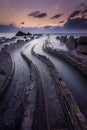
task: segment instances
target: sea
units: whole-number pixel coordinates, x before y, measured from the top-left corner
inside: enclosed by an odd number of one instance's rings
[[[14,36],[15,36],[16,33],[0,33],[0,37],[3,37],[10,38]]]
[[[63,36],[68,36],[66,37],[73,36],[76,38],[79,38],[81,36],[87,36],[87,33],[50,33],[50,35]],[[16,33],[0,33],[0,37],[3,37],[10,38],[14,36],[15,36]],[[46,35],[46,33],[43,34]]]

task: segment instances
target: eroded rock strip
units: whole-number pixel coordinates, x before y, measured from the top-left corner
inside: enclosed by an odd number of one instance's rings
[[[44,98],[43,89],[42,85],[41,80],[38,69],[37,68],[32,62],[29,58],[27,58],[22,52],[22,55],[27,62],[29,66],[30,70],[30,84],[27,90],[25,105],[25,109],[24,113],[22,126],[22,130],[48,130],[47,121],[47,116],[45,106]]]
[[[4,96],[5,92],[7,89],[9,85],[9,83],[11,79],[15,68],[14,63],[14,62],[11,57],[9,53],[6,51],[1,51],[0,54],[0,101]]]
[[[46,127],[49,129],[47,130],[52,130],[56,129],[60,130],[62,129],[73,130],[73,128],[69,125],[64,113],[63,109],[61,105],[60,100],[58,96],[57,91],[56,92],[54,81],[49,70],[48,66],[43,62],[34,56],[32,54],[32,60],[37,66],[40,73],[41,78],[43,86],[44,98],[46,111],[47,125],[50,127]],[[24,54],[28,55],[26,56],[28,57],[29,55],[24,52]],[[29,58],[31,58],[30,56]]]
[[[71,51],[68,51],[57,49],[54,48],[49,41],[46,40],[44,46],[44,51],[45,49],[48,53],[52,53],[51,54],[61,58],[67,61],[75,67],[80,71],[87,77],[87,59],[86,61],[87,57],[84,62],[84,60],[81,56],[75,55],[76,54],[69,52]]]
[[[50,70],[55,83],[56,83],[55,88],[56,86],[57,93],[59,98],[62,105],[62,108],[64,111],[69,124],[70,128],[74,130],[86,130],[87,128],[87,123],[85,122],[87,122],[85,118],[79,110],[79,109],[76,104],[71,94],[66,86],[66,85],[63,81],[58,72],[55,68],[51,61],[47,58],[46,57],[39,54],[36,54],[34,50],[32,50],[34,55],[36,56],[48,65],[49,69]]]
[[[20,54],[20,50],[16,51],[14,51],[12,55],[13,59],[14,57],[15,65],[15,69],[12,81],[10,83],[8,88],[9,88],[0,103],[0,130],[19,130],[20,128],[21,119],[23,114],[24,106],[25,95],[27,87],[29,83],[29,69],[27,65],[23,59]]]

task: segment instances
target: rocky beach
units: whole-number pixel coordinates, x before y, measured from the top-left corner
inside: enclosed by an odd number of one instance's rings
[[[60,58],[66,65],[69,64],[74,67],[78,71],[80,71],[81,75],[85,75],[83,77],[87,78],[87,57],[86,53],[81,53],[77,51],[77,40],[81,45],[82,36],[77,39],[71,36],[68,38],[65,36],[48,35],[24,33],[19,31],[16,35],[11,38],[7,38],[1,37],[0,40],[0,130],[37,130],[46,130],[61,129],[66,130],[64,129],[71,130],[87,130],[87,109],[84,110],[82,108],[83,104],[87,108],[87,104],[80,103],[77,97],[73,95],[73,90],[72,92],[67,81],[62,75],[63,71],[59,69],[56,65],[55,58]],[[83,97],[82,96],[78,98],[83,101]],[[85,96],[85,91],[83,86],[83,93]],[[75,93],[77,95],[77,89]],[[65,74],[66,78],[68,76]],[[72,71],[70,74],[72,75]],[[85,44],[86,47],[86,41]]]

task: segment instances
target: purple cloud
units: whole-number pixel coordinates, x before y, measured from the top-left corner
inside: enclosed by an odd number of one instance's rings
[[[73,30],[87,30],[87,18],[76,18],[74,19],[68,19],[66,23],[64,24],[64,28],[70,29]]]
[[[63,15],[65,14],[57,14],[52,17],[50,18],[52,19],[56,19],[62,16]]]
[[[75,8],[78,8],[85,7],[85,3],[81,3]]]
[[[37,11],[33,12],[27,15],[30,16],[37,18],[42,18],[47,16],[47,13],[43,12],[45,13],[41,13],[40,11]]]
[[[75,10],[71,15],[70,13],[69,19],[74,17],[80,14],[81,12],[81,10]]]
[[[87,9],[86,9],[82,11],[82,15],[83,14],[87,13]]]

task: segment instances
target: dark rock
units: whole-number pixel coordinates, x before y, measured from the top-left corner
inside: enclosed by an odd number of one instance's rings
[[[6,72],[4,70],[0,70],[0,74],[2,75],[6,75]]]
[[[76,48],[77,47],[77,43],[74,37],[72,36],[70,36],[67,42],[67,47],[72,50]]]
[[[77,40],[76,38],[77,42],[77,47],[76,51],[80,53],[86,54],[87,56],[87,36],[80,36]]]
[[[60,40],[61,42],[66,44],[67,42],[67,36],[61,36]]]
[[[29,36],[32,35],[28,32],[29,33],[23,33],[25,32],[18,31],[16,34],[16,36]]]
[[[58,40],[61,38],[58,36],[55,38]]]
[[[80,38],[78,40],[78,44],[83,45],[87,45],[87,36],[80,36]]]
[[[76,51],[83,54],[87,55],[87,45],[78,45]]]
[[[2,96],[3,98],[3,94],[4,94],[6,89],[9,87],[8,84],[11,77],[13,73],[13,62],[9,53],[4,50],[4,53],[2,50],[0,53],[0,100]]]

